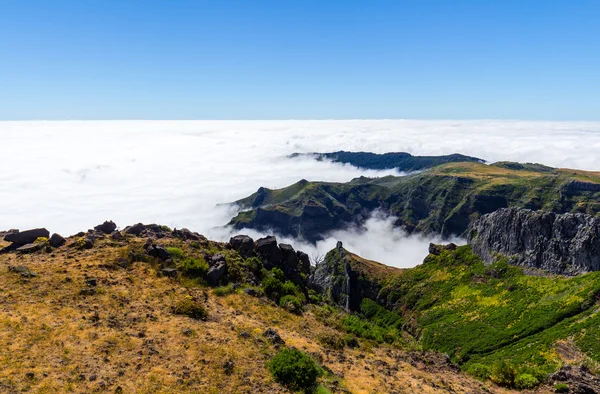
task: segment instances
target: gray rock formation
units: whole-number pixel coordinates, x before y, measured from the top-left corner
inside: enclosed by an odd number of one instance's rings
[[[27,244],[32,243],[38,238],[42,237],[47,238],[50,236],[49,231],[44,228],[40,228],[36,229],[28,230],[20,232],[14,232],[9,234],[4,237],[5,241],[14,243],[15,245],[22,246]]]
[[[468,233],[468,242],[473,247],[473,252],[481,257],[485,263],[491,263],[501,256],[506,257],[511,264],[532,268],[542,269],[557,274],[575,275],[581,273],[600,270],[600,217],[576,213],[558,214],[550,212],[513,208],[506,208],[483,216],[473,223]]]
[[[105,222],[101,224],[94,227],[94,229],[101,232],[105,234],[109,234],[116,230],[117,226],[113,221],[105,221]]]

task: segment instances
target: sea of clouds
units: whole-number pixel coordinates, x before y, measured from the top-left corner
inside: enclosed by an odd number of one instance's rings
[[[490,162],[505,160],[541,163],[552,166],[600,171],[600,122],[457,121],[375,120],[291,121],[72,121],[50,122],[0,122],[0,229],[42,227],[66,235],[90,228],[106,219],[112,219],[121,227],[138,222],[163,224],[173,227],[186,227],[217,240],[227,240],[233,233],[222,227],[236,212],[216,204],[233,201],[253,193],[260,186],[272,188],[284,187],[301,179],[343,182],[362,175],[374,177],[397,173],[393,171],[368,171],[307,157],[290,159],[285,156],[295,152],[326,152],[338,150],[384,152],[403,151],[418,155],[436,155],[458,153],[479,157]],[[430,241],[441,241],[430,237],[408,236],[391,225],[394,219],[376,214],[363,227],[336,231],[326,240],[315,245],[306,245],[297,240],[285,239],[310,254],[324,253],[335,245],[336,240],[342,240],[348,249],[367,258],[402,267],[414,266],[422,261]],[[256,237],[261,235],[253,231],[243,231]]]

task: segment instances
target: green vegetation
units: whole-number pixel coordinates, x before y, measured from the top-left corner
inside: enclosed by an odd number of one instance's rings
[[[569,391],[569,387],[567,384],[561,383],[559,383],[554,386],[555,393],[568,393]]]
[[[316,388],[317,378],[323,374],[322,370],[314,360],[307,354],[299,350],[292,348],[287,348],[282,350],[276,355],[271,360],[268,364],[268,368],[276,381],[293,390],[299,390],[310,391]]]
[[[204,278],[209,268],[208,263],[202,258],[187,258],[181,263],[180,268],[183,274],[188,277],[197,278]]]
[[[174,260],[179,260],[183,258],[184,257],[184,253],[182,249],[175,247],[168,247],[166,248],[165,248],[169,254],[170,257]]]
[[[185,298],[180,300],[174,305],[172,309],[174,314],[183,315],[187,316],[193,319],[201,320],[205,320],[208,316],[206,309],[200,302],[190,298]]]
[[[490,378],[498,384],[520,388],[526,388],[537,384],[561,366],[561,360],[555,348],[556,341],[569,338],[593,361],[600,361],[600,345],[597,340],[600,330],[600,314],[596,301],[600,296],[600,271],[570,278],[554,276],[545,277],[525,275],[521,270],[502,261],[486,267],[478,257],[472,254],[469,246],[462,246],[453,251],[444,250],[439,256],[430,255],[422,265],[409,269],[387,281],[378,296],[395,310],[402,311],[405,321],[416,322],[418,342],[425,348],[445,353],[470,373],[482,379]],[[390,321],[384,314],[371,313],[373,321]],[[350,315],[347,320],[356,318]]]
[[[489,165],[472,162],[453,162],[427,169],[417,174],[399,177],[390,176],[372,179],[362,177],[347,183],[335,183],[302,181],[288,187],[274,190],[262,188],[256,193],[235,203],[249,210],[240,213],[229,223],[239,228],[272,228],[284,234],[300,235],[311,241],[316,240],[329,230],[336,229],[370,211],[382,206],[389,206],[389,212],[399,218],[397,222],[412,231],[427,233],[463,234],[471,221],[482,215],[504,207],[521,207],[559,212],[581,212],[595,215],[600,213],[600,192],[588,191],[570,187],[573,180],[600,184],[600,173],[550,168],[539,164],[500,163]]]
[[[227,296],[227,295],[235,293],[235,287],[231,284],[229,284],[229,285],[217,287],[213,289],[213,294],[219,297]]]

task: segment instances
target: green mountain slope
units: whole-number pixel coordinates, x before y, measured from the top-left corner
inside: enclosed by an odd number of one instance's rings
[[[390,176],[373,179],[361,177],[345,183],[311,182],[303,180],[286,188],[274,190],[262,188],[252,195],[236,202],[243,210],[228,223],[238,228],[272,229],[283,234],[304,238],[310,241],[318,240],[328,231],[342,227],[350,223],[361,223],[373,210],[378,209],[398,217],[396,225],[405,227],[409,232],[439,233],[445,236],[462,235],[473,220],[484,214],[506,207],[521,207],[559,212],[582,212],[594,215],[600,213],[600,173],[563,169],[555,169],[541,165],[502,162],[492,165],[460,162],[441,165],[416,174],[399,177]]]
[[[422,348],[447,354],[464,369],[481,378],[491,378],[497,382],[511,386],[518,386],[517,377],[527,375],[541,383],[567,363],[583,364],[597,371],[597,364],[600,360],[600,345],[597,340],[600,330],[600,271],[571,278],[556,276],[531,276],[503,261],[487,266],[471,252],[470,245],[454,249],[436,248],[435,253],[428,256],[422,265],[408,269],[389,271],[390,267],[381,267],[373,262],[361,262],[359,257],[337,249],[330,251],[320,269],[335,273],[329,282],[332,286],[324,291],[334,303],[339,295],[348,296],[347,288],[343,284],[347,278],[332,267],[341,266],[343,253],[360,280],[371,282],[359,284],[359,280],[350,288],[379,289],[376,294],[356,290],[352,296],[361,298],[358,315],[368,315],[374,309],[368,300],[373,300],[400,316],[403,322],[402,328],[413,335]]]

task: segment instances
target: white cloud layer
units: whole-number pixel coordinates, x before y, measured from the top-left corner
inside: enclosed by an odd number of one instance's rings
[[[286,155],[295,152],[324,152],[340,150],[384,152],[403,151],[419,155],[462,153],[493,161],[505,160],[535,162],[553,166],[600,170],[600,123],[580,122],[362,120],[361,120],[338,121],[130,121],[0,122],[0,229],[44,226],[50,230],[65,234],[76,233],[110,218],[122,226],[136,222],[154,222],[176,227],[187,227],[221,240],[231,235],[215,227],[226,223],[233,214],[225,208],[215,208],[215,204],[235,200],[251,194],[260,186],[274,188],[286,186],[299,180],[347,181],[360,175],[375,176],[391,174],[395,171],[364,171],[351,167],[304,158],[286,159]],[[349,249],[372,259],[399,266],[412,266],[422,261],[430,240],[406,236],[390,227],[389,219],[376,217],[367,222],[367,230],[353,229],[334,233],[331,238],[316,246],[321,252],[332,248],[336,239],[341,239]]]

